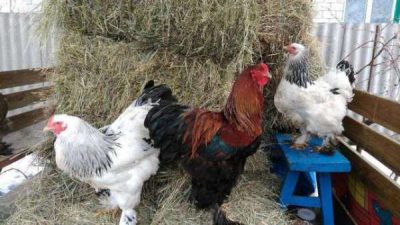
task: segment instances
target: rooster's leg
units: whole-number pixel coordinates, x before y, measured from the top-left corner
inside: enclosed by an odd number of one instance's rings
[[[226,215],[225,208],[226,208],[224,204],[220,205],[222,206],[215,205],[213,208],[214,212],[213,213],[213,225],[243,225],[242,223],[230,220]]]
[[[302,149],[306,148],[308,144],[307,143],[310,137],[310,135],[308,131],[304,128],[301,128],[301,135],[295,139],[292,145],[291,146],[292,149]]]

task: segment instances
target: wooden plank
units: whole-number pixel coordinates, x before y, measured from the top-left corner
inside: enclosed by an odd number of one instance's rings
[[[377,123],[395,132],[400,133],[400,103],[391,100],[367,93],[368,92],[358,90],[354,90],[355,95],[353,100],[348,107],[353,111],[360,114],[369,119],[373,122]]]
[[[45,87],[43,88],[36,89],[25,91],[19,92],[11,94],[5,96],[7,100],[8,106],[8,110],[11,110],[19,108],[35,103],[42,101],[45,101],[52,92],[52,88],[50,87]]]
[[[44,70],[38,69],[28,69],[26,70],[22,70],[10,71],[0,72],[0,89],[15,87],[25,85],[43,82],[47,81],[46,80],[46,74]]]
[[[0,169],[5,167],[18,160],[22,158],[31,152],[30,151],[29,149],[24,149],[19,151],[18,151],[13,154],[9,156],[0,156]]]
[[[346,116],[343,121],[343,123],[345,130],[343,134],[358,145],[363,148],[372,155],[392,170],[397,174],[400,174],[400,144],[394,140],[375,131],[366,125]]]
[[[348,145],[341,139],[341,145],[342,153],[351,161],[352,167],[352,173],[358,177],[368,188],[370,190],[375,193],[385,206],[387,208],[398,215],[400,214],[400,185],[396,183],[380,171],[375,166],[368,162],[362,157],[360,153],[356,152]]]
[[[48,118],[49,116],[45,108],[41,108],[14,116],[8,118],[10,122],[9,123],[8,128],[5,132],[5,134],[7,134],[21,129],[39,122]]]

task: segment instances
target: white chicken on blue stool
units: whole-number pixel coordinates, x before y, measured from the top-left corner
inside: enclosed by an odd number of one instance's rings
[[[354,70],[351,64],[346,61],[342,61],[338,64],[336,69],[331,71],[315,80],[312,80],[309,75],[309,52],[307,48],[300,44],[294,43],[287,46],[288,57],[284,71],[284,75],[277,89],[274,99],[275,106],[281,113],[293,123],[295,127],[300,129],[301,135],[294,139],[292,148],[297,149],[303,149],[306,147],[311,134],[313,134],[323,138],[323,143],[321,147],[314,150],[324,153],[329,154],[333,152],[332,143],[336,141],[336,136],[341,134],[344,130],[342,121],[346,114],[347,108],[347,103],[351,102],[353,95]]]

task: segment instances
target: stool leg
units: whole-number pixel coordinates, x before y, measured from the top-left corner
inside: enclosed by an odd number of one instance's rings
[[[290,205],[290,199],[294,192],[299,176],[299,172],[297,172],[289,171],[286,176],[281,192],[280,197],[280,203],[285,206]]]
[[[332,191],[331,178],[329,173],[317,173],[318,179],[318,187],[319,195],[321,200],[321,204],[323,223],[325,225],[334,225],[334,217],[333,212],[334,214],[333,208],[332,195]]]

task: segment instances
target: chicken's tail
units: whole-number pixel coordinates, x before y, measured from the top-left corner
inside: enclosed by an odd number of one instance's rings
[[[337,70],[345,72],[345,73],[348,78],[350,83],[353,84],[355,80],[355,74],[353,66],[347,61],[346,60],[342,60],[336,65]]]
[[[217,204],[212,208],[213,212],[213,225],[242,225],[241,223],[234,221],[231,220],[226,217],[226,214],[224,210]]]
[[[172,95],[172,90],[164,84],[159,85],[155,85],[154,81],[150,79],[144,86],[143,90],[141,94],[137,99],[135,103],[135,106],[139,106],[150,103],[160,103],[161,101],[166,102],[177,102],[176,98]]]

